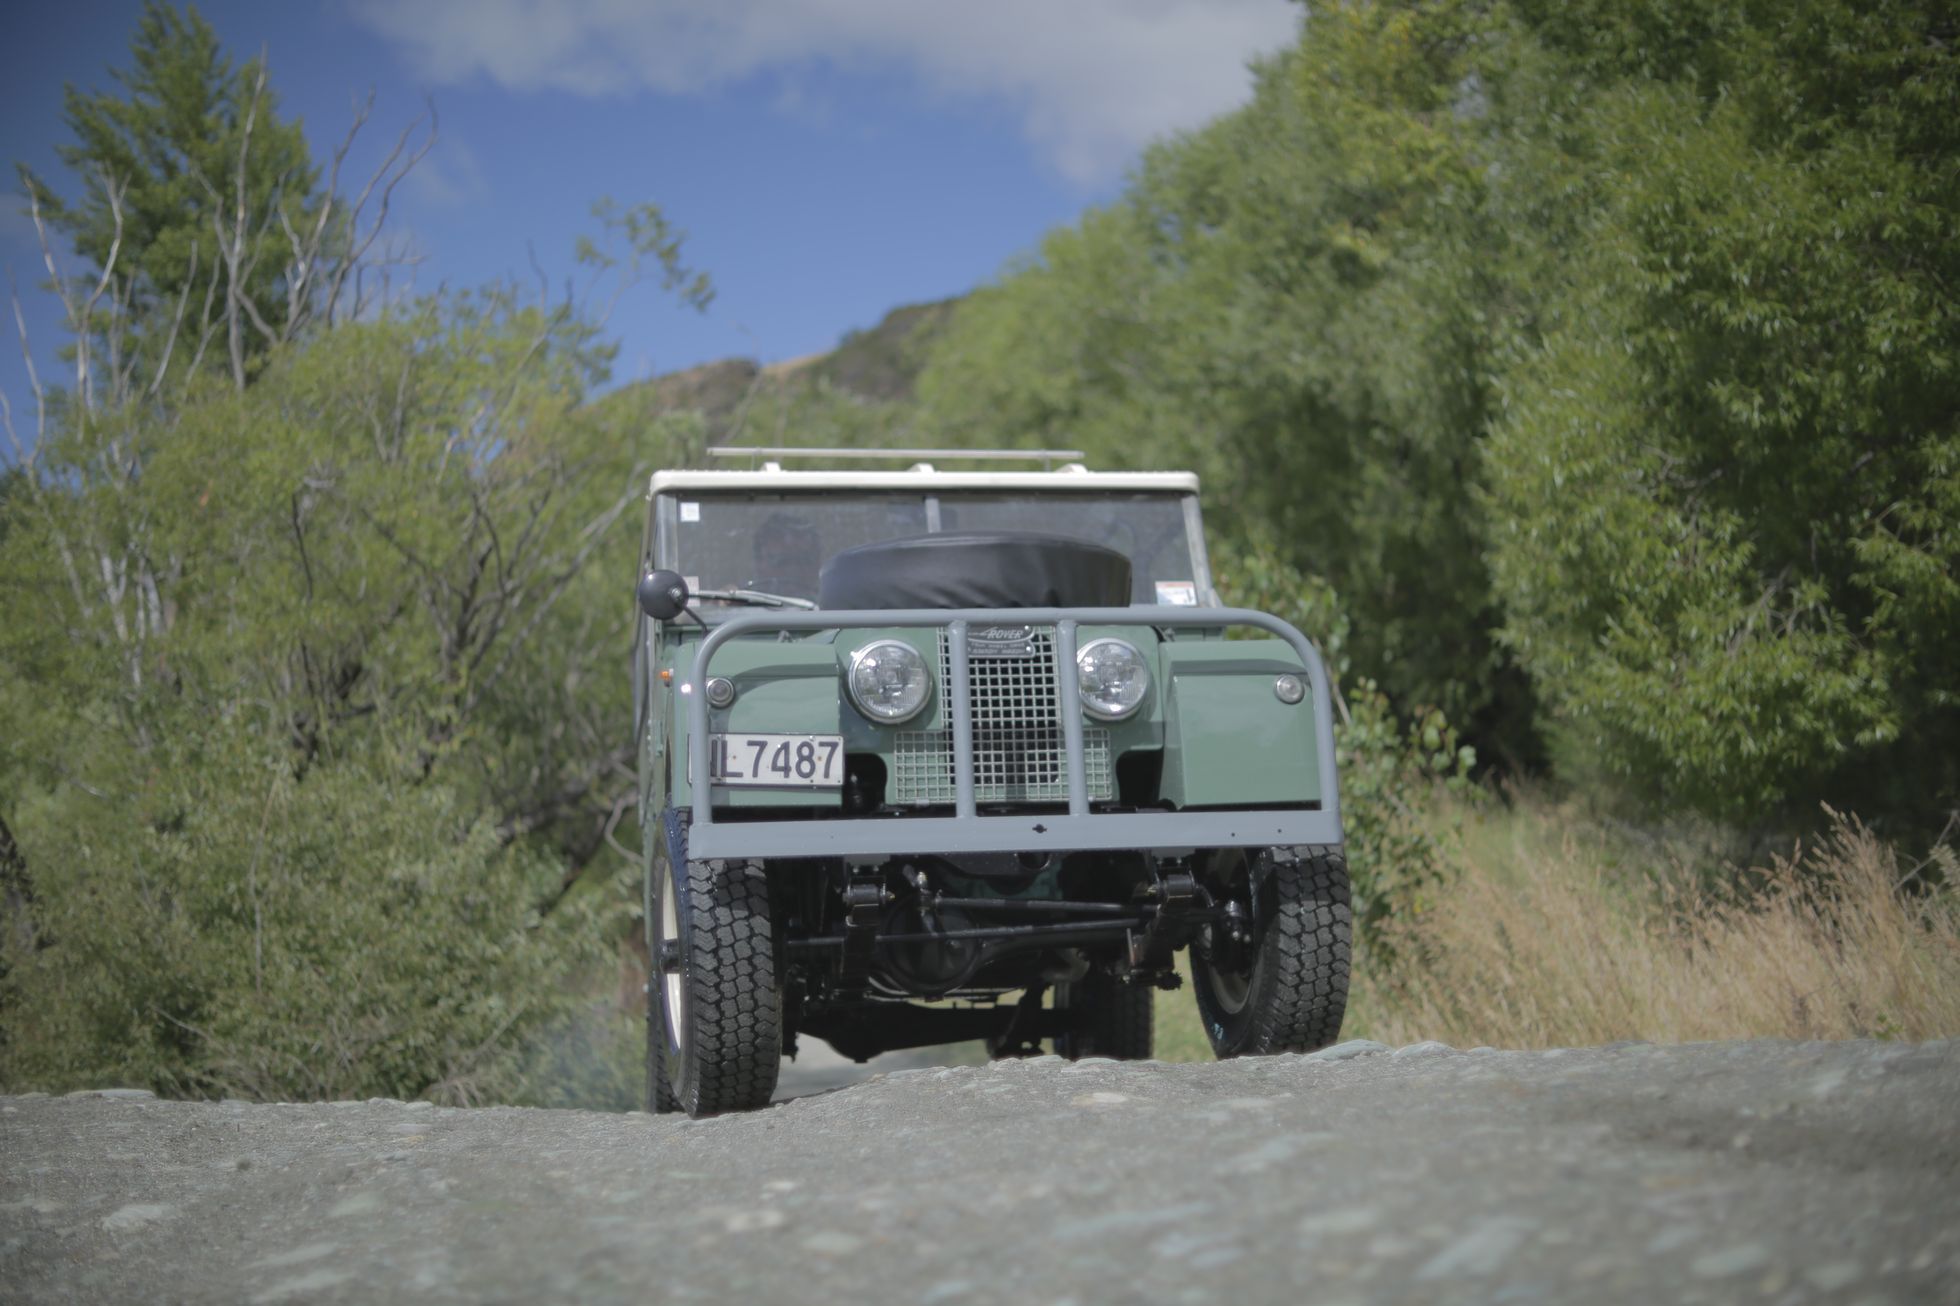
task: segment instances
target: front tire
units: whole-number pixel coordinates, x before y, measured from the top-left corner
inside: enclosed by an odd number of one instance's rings
[[[1214,1052],[1220,1058],[1315,1050],[1338,1039],[1346,1005],[1351,959],[1350,881],[1340,848],[1281,849],[1226,854],[1219,865],[1218,895],[1242,924],[1237,937],[1223,925],[1209,926],[1191,955],[1197,1007]]]
[[[688,861],[681,876],[664,855],[655,867],[653,977],[649,995],[649,1100],[655,1110],[682,1110],[695,1118],[766,1106],[775,1090],[781,1060],[782,995],[778,980],[767,880],[760,863],[741,861]]]
[[[1077,1016],[1076,1028],[1055,1038],[1055,1051],[1072,1061],[1092,1056],[1123,1060],[1149,1060],[1153,1051],[1153,989],[1147,985],[1125,981],[1099,970],[1091,970],[1081,979],[1056,985],[1055,1006]]]

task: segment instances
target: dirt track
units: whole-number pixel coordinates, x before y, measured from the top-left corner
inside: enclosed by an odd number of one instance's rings
[[[118,1096],[0,1099],[0,1292],[10,1300],[140,1301],[612,1300],[1018,1302],[1770,1301],[1960,1302],[1960,1043],[1922,1045],[1749,1043],[1525,1053],[1354,1050],[1200,1066],[1039,1061],[900,1072],[747,1116],[709,1121],[504,1109],[461,1111],[387,1102],[293,1106],[177,1103]]]

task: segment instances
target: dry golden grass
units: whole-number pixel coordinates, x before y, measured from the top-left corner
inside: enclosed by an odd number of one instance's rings
[[[1420,918],[1398,928],[1393,959],[1360,959],[1349,1030],[1395,1045],[1432,1037],[1460,1046],[1532,1047],[1591,1044],[1633,1038],[1670,1042],[1751,1037],[1928,1039],[1960,1033],[1960,861],[1942,847],[1928,868],[1906,868],[1892,849],[1853,819],[1838,818],[1821,843],[1737,878],[1728,894],[1678,887],[1693,881],[1676,867],[1649,874],[1627,868],[1624,848],[1598,835],[1545,838],[1552,818],[1531,811],[1509,819],[1512,838],[1465,840],[1462,873]],[[1928,890],[1924,871],[1934,871],[1947,888]]]

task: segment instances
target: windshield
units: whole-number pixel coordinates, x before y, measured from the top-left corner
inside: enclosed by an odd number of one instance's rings
[[[1131,559],[1134,603],[1198,603],[1194,550],[1188,535],[1182,496],[1168,493],[1022,494],[943,492],[929,498],[916,493],[817,493],[732,495],[690,491],[664,519],[676,536],[662,542],[661,557],[686,577],[691,590],[750,590],[814,601],[822,563],[837,553],[859,545],[939,531],[988,531],[1042,534],[1082,540],[1113,548]]]

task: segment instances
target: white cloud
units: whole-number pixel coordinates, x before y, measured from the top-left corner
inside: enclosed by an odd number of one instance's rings
[[[707,90],[756,73],[783,73],[811,63],[908,68],[932,94],[1002,99],[1018,112],[1029,140],[1064,174],[1081,182],[1105,181],[1129,163],[1143,144],[1170,131],[1193,127],[1243,101],[1249,88],[1246,60],[1285,45],[1297,32],[1300,10],[1289,0],[453,0],[353,0],[361,20],[405,50],[427,78],[450,84],[481,74],[513,90],[553,89],[598,97],[643,89],[680,94]]]
[[[404,184],[409,194],[423,204],[438,208],[454,208],[479,204],[490,197],[490,187],[477,156],[460,138],[439,136],[435,146],[407,175]]]

